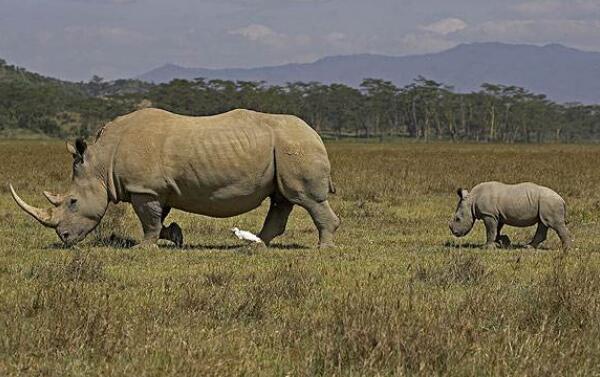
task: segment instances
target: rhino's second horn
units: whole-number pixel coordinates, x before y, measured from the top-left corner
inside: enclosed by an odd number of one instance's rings
[[[61,205],[65,199],[63,195],[59,194],[52,193],[48,191],[43,191],[43,195],[47,198],[48,201],[56,207]]]

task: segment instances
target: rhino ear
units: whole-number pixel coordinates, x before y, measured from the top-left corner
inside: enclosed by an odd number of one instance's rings
[[[466,198],[467,197],[469,193],[468,190],[460,188],[458,189],[457,190],[457,194],[461,200]]]
[[[73,155],[74,158],[78,158],[76,157],[82,158],[87,148],[87,144],[86,143],[82,138],[78,138],[75,142],[75,145],[69,142],[66,143],[66,147],[68,152]]]
[[[77,137],[75,146],[79,155],[82,156],[85,152],[87,148],[87,145],[83,138],[78,138]]]
[[[77,154],[77,151],[75,146],[70,142],[67,141],[66,144],[67,151],[74,156],[78,155]]]

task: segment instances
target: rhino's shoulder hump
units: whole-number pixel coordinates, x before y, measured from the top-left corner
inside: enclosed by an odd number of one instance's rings
[[[116,118],[104,127],[111,126],[118,126],[124,124],[143,122],[143,120],[152,119],[157,119],[161,118],[177,116],[176,114],[161,109],[155,108],[144,108],[146,109],[137,110],[127,114],[122,115]]]
[[[536,183],[527,181],[528,182],[522,182],[515,185],[519,185],[522,186],[537,187],[544,187],[542,186],[541,186]]]
[[[121,134],[129,125],[133,125],[139,123],[143,123],[150,119],[156,119],[160,117],[174,116],[176,115],[167,111],[155,108],[147,108],[135,111],[119,116],[106,124],[98,130],[95,140],[97,141],[103,137],[107,133],[114,135],[117,134]]]
[[[127,114],[118,117],[111,123],[119,123],[123,122],[130,121],[137,118],[156,117],[169,116],[174,116],[175,114],[168,111],[156,108],[145,108],[143,109],[137,110]]]
[[[507,186],[505,183],[497,181],[486,181],[488,182],[484,182],[480,183],[473,187],[472,191],[474,192],[481,191],[498,190],[497,189]]]

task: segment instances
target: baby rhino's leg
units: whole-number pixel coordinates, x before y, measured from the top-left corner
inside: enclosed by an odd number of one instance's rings
[[[497,232],[495,242],[498,245],[502,247],[508,247],[511,245],[511,241],[509,237],[506,235],[502,235],[501,233],[502,227],[503,229],[504,223],[500,220],[498,221]]]
[[[492,249],[496,248],[496,240],[498,232],[498,220],[491,216],[484,216],[483,219],[486,229],[486,243],[483,247]]]
[[[571,247],[571,243],[572,243],[570,234],[563,219],[558,221],[549,224],[548,223],[549,227],[556,231],[561,241],[563,250],[567,251]]]
[[[566,206],[562,200],[550,200],[543,202],[540,206],[541,221],[548,227],[556,231],[561,241],[563,250],[568,250],[571,246],[571,237],[566,225]]]
[[[562,249],[566,251],[571,248],[572,243],[570,234],[566,226],[566,224],[562,224],[558,227],[553,229],[558,233],[562,243]]]
[[[547,236],[548,227],[541,222],[539,222],[538,225],[536,232],[532,241],[527,245],[534,248],[537,248],[540,244],[546,240]]]

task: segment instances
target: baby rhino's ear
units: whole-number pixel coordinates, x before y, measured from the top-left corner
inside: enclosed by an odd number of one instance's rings
[[[468,190],[460,188],[458,189],[457,190],[457,194],[461,200],[466,198],[467,197],[469,193]]]

